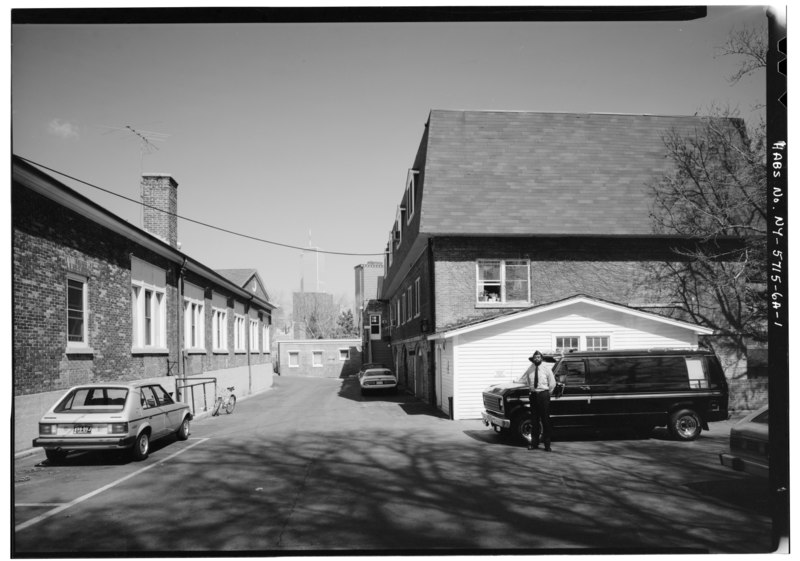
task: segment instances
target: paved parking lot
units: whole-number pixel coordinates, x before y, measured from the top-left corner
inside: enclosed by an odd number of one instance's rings
[[[529,450],[515,442],[503,440],[479,421],[451,421],[407,395],[360,396],[355,380],[277,378],[274,389],[241,402],[233,415],[197,420],[188,442],[166,442],[144,462],[131,462],[124,457],[90,454],[76,456],[62,466],[51,466],[39,455],[15,460],[15,528],[66,505],[70,506],[14,532],[17,554],[64,552],[108,553],[247,552],[448,552],[524,553],[547,552],[679,552],[756,553],[772,549],[771,521],[766,482],[724,469],[716,454],[726,446],[730,421],[712,424],[712,430],[693,443],[673,442],[661,430],[643,440],[624,433],[558,434],[551,454]]]

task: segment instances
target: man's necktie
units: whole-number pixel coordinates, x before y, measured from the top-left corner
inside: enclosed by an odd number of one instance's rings
[[[536,390],[538,387],[538,365],[536,365],[535,368],[534,384],[533,385],[534,390]]]

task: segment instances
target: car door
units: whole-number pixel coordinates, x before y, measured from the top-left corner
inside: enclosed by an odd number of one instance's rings
[[[166,432],[172,432],[177,431],[183,419],[184,411],[186,407],[184,404],[175,401],[163,387],[159,385],[153,385],[151,388],[155,394],[164,413],[165,421],[165,428]]]
[[[590,426],[593,422],[589,409],[591,402],[591,392],[586,377],[586,362],[581,358],[564,358],[558,364],[554,372],[558,385],[551,402],[551,418],[555,426],[563,427],[576,426]]]
[[[166,422],[165,413],[160,405],[152,386],[143,386],[141,389],[141,403],[144,417],[151,426],[151,439],[158,439],[166,433]]]

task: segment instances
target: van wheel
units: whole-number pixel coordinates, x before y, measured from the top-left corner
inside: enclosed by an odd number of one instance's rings
[[[514,435],[523,441],[528,442],[531,435],[532,425],[531,418],[527,411],[522,411],[515,416],[512,429]]]
[[[685,409],[677,411],[670,416],[670,423],[668,427],[670,433],[676,440],[687,441],[691,441],[697,439],[702,430],[701,423],[699,416],[692,410]]]

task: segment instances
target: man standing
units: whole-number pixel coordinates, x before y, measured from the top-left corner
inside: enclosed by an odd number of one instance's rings
[[[556,381],[551,367],[542,362],[542,355],[537,349],[529,359],[533,363],[518,381],[529,386],[530,409],[532,421],[531,440],[528,445],[529,450],[538,448],[539,440],[540,426],[546,452],[551,452],[551,435],[552,429],[549,409],[551,392],[556,388]]]

